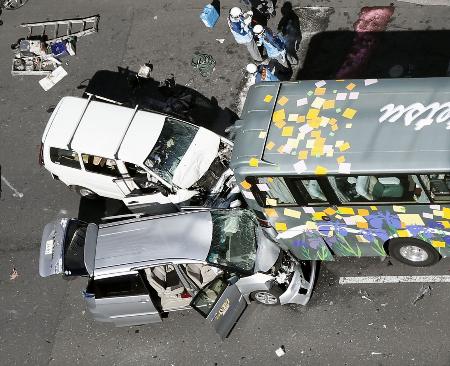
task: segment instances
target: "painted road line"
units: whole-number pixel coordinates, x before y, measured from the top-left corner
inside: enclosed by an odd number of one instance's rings
[[[390,283],[439,283],[446,282],[450,283],[450,275],[430,275],[428,276],[370,276],[348,277],[340,277],[339,284],[367,284]]]
[[[21,198],[23,197],[23,193],[20,192],[12,186],[12,184],[2,175],[1,174],[1,179],[13,192],[13,196],[16,197]]]

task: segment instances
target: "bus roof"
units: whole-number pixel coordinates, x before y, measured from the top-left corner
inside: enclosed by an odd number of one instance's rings
[[[231,165],[237,174],[305,175],[330,174],[387,173],[446,171],[450,169],[450,78],[434,78],[418,79],[408,78],[404,79],[377,79],[302,81],[281,83],[267,82],[254,85],[249,90],[240,121],[236,121],[237,131]]]

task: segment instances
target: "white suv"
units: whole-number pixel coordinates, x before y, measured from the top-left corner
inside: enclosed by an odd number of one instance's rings
[[[229,162],[233,144],[228,140],[204,128],[162,114],[119,106],[94,100],[75,97],[63,97],[55,108],[43,134],[40,161],[51,173],[53,178],[61,181],[81,195],[87,197],[101,196],[121,200],[131,209],[136,209],[153,204],[174,204],[203,205],[231,190],[237,190],[234,177],[229,167]]]

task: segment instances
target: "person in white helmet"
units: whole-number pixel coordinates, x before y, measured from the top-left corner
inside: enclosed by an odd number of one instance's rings
[[[250,27],[251,19],[251,13],[244,14],[241,9],[237,7],[233,7],[230,11],[228,18],[228,24],[231,31],[235,39],[238,44],[245,44],[251,56],[255,61],[260,62],[262,61],[262,58],[255,41],[253,32]]]
[[[269,65],[263,64],[258,65],[258,66],[254,64],[248,64],[246,67],[247,72],[255,77],[255,83],[257,83],[265,81],[279,81],[278,77],[275,74],[275,68],[270,69]]]
[[[276,59],[284,68],[289,68],[289,65],[286,59],[286,47],[283,41],[276,35],[267,27],[265,28],[261,25],[254,25],[253,31],[255,35],[258,39],[257,45],[263,45],[266,51],[267,55],[270,59]]]

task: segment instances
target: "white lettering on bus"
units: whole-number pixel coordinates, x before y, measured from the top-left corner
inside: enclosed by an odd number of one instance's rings
[[[450,102],[441,104],[437,102],[435,102],[425,107],[422,103],[414,103],[406,107],[399,105],[390,104],[386,105],[380,109],[380,112],[384,113],[379,119],[380,123],[386,121],[393,123],[403,116],[405,125],[408,126],[415,121],[415,130],[419,130],[431,124],[435,121],[438,123],[447,122],[446,128],[450,130]],[[418,117],[424,117],[419,119]]]

